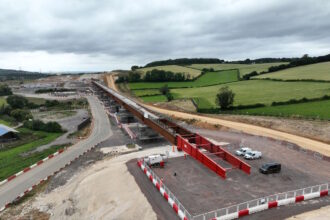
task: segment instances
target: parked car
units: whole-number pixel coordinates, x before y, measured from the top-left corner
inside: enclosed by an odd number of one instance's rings
[[[258,151],[249,151],[251,152],[247,152],[244,156],[245,159],[253,160],[254,159],[260,159],[262,155],[262,153]]]
[[[243,156],[247,153],[253,150],[251,150],[251,149],[247,147],[243,147],[243,148],[238,149],[240,150],[235,151],[235,154],[238,156]]]
[[[263,164],[259,170],[260,172],[264,174],[279,173],[281,170],[281,164],[279,163],[265,163],[267,164]]]

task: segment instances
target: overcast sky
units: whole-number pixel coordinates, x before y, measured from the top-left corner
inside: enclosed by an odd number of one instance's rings
[[[200,1],[188,0],[184,1],[174,0],[153,1],[133,0],[80,0],[0,0],[0,68],[7,68],[40,71],[100,71],[121,68],[127,68],[135,64],[142,65],[155,60],[186,57],[214,57],[229,60],[266,57],[292,57],[301,56],[306,53],[312,56],[330,54],[330,1],[326,0],[259,0],[236,0]]]

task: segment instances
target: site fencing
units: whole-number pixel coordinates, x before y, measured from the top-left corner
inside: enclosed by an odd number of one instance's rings
[[[191,220],[208,220],[218,218],[237,212],[251,208],[266,204],[270,202],[276,201],[278,202],[290,199],[294,199],[298,196],[305,196],[316,193],[319,193],[326,190],[329,190],[329,187],[330,183],[326,183],[320,185],[312,186],[296,190],[281,193],[268,196],[249,201],[235,205],[224,208],[223,208],[202,214],[188,218]]]
[[[141,161],[145,167],[150,173],[153,177],[161,186],[168,195],[168,197],[172,199],[177,205],[180,211],[181,210],[183,212],[187,219],[191,220],[192,219],[193,219],[189,212],[186,209],[182,204],[168,188],[163,184],[162,179],[159,178],[156,174],[147,164],[144,160],[141,160]]]

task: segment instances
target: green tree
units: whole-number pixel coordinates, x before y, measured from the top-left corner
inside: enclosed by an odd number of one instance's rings
[[[11,95],[7,97],[7,100],[6,98],[8,104],[14,109],[20,108],[21,109],[25,107],[28,103],[28,101],[25,97],[17,95]]]
[[[167,84],[166,84],[160,88],[159,90],[163,96],[164,95],[165,95],[169,93],[170,91]]]
[[[225,110],[229,108],[233,104],[235,95],[233,91],[228,88],[230,87],[226,86],[221,88],[220,88],[219,92],[216,97],[216,102],[220,107],[223,110]]]
[[[11,116],[17,120],[18,121],[22,121],[27,120],[31,118],[32,118],[32,116],[30,112],[30,111],[22,109],[15,109],[10,112],[10,116]]]
[[[0,96],[3,96],[12,95],[12,92],[10,87],[6,84],[2,84],[1,86],[0,84]]]
[[[131,68],[132,71],[134,71],[139,68],[137,65],[133,65]]]
[[[173,96],[169,91],[166,95],[167,101],[171,101],[175,98]]]

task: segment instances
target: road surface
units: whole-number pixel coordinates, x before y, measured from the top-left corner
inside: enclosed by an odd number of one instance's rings
[[[41,165],[36,167],[28,172],[21,175],[17,177],[11,181],[5,184],[0,187],[0,208],[11,202],[27,189],[38,183],[43,179],[62,168],[69,162],[73,160],[84,152],[100,142],[108,138],[112,135],[111,126],[106,113],[103,107],[95,96],[88,96],[87,98],[89,102],[94,120],[94,127],[92,132],[90,136],[86,139],[81,141],[69,148],[61,154],[47,161]]]
[[[151,105],[144,104],[140,103],[140,104],[149,109],[153,111],[183,119],[194,119],[211,124],[220,125],[254,135],[258,135],[272,138],[287,141],[298,145],[303,148],[314,151],[329,157],[330,155],[330,145],[325,143],[307,138],[300,136],[288,133],[267,128],[254,125],[226,120],[221,119],[209,116],[188,113],[165,109]],[[119,92],[114,82],[112,75],[107,75],[105,79],[108,86],[118,92]]]

